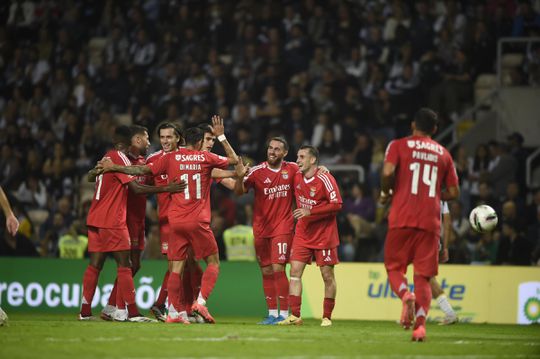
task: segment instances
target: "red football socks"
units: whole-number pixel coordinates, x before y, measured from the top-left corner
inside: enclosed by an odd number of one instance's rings
[[[289,308],[289,282],[285,271],[274,272],[274,283],[276,294],[279,299],[279,307],[280,311],[287,311]]]
[[[323,318],[326,318],[331,319],[332,314],[335,304],[335,299],[333,298],[324,298],[323,305]]]
[[[404,294],[408,291],[407,279],[406,278],[401,272],[397,271],[388,271],[388,280],[392,289],[395,294],[399,296],[399,298],[402,298]]]
[[[110,293],[108,301],[108,305],[115,306],[116,306],[117,298],[117,278],[116,278],[112,289]]]
[[[193,293],[192,301],[196,300],[201,290],[202,279],[203,275],[203,271],[199,263],[197,262],[195,266],[190,270],[190,281],[192,289],[192,295]]]
[[[289,295],[289,303],[291,311],[291,314],[297,317],[300,317],[301,309],[301,296]]]
[[[271,274],[264,274],[262,275],[263,279],[263,290],[268,309],[273,310],[277,309],[276,286],[275,288],[274,279],[274,275],[273,273]]]
[[[182,278],[183,292],[181,300],[182,305],[185,309],[190,315],[191,310],[191,306],[193,302],[194,293],[193,292],[193,287],[191,281],[192,278],[191,271],[186,267],[183,273]]]
[[[418,326],[425,325],[425,321],[429,311],[431,302],[432,294],[431,287],[429,282],[429,278],[419,275],[414,274],[415,293],[416,297],[415,308],[416,313],[415,330]]]
[[[160,306],[164,305],[168,295],[168,281],[170,272],[168,271],[167,271],[164,276],[163,280],[157,300],[155,302],[156,305]]]
[[[118,267],[117,272],[118,287],[117,291],[121,293],[122,302],[125,302],[127,305],[128,313],[128,317],[141,316],[135,303],[135,291],[131,268],[127,267]],[[117,298],[117,305],[119,305],[118,300],[118,295]]]
[[[100,270],[95,267],[88,265],[83,277],[83,295],[81,309],[80,314],[83,316],[92,316],[91,305],[97,284],[99,276]]]
[[[201,294],[204,299],[207,300],[213,290],[219,274],[219,266],[214,264],[209,264],[204,272],[202,276],[201,285]]]
[[[183,291],[182,288],[181,278],[179,274],[173,272],[169,274],[168,283],[169,304],[175,308],[177,312],[181,312],[182,310],[181,300]]]

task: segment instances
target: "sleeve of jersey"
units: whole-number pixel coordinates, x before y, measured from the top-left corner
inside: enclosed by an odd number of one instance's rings
[[[339,189],[333,176],[326,174],[316,176],[322,181],[328,203],[326,202],[314,207],[310,211],[312,216],[316,216],[318,217],[332,215],[340,211],[342,206],[342,199],[340,194]]]
[[[254,179],[255,175],[253,170],[252,170],[244,177],[243,182],[246,189],[253,187],[254,183]]]
[[[209,161],[212,167],[215,168],[227,169],[229,164],[229,161],[227,157],[220,156],[213,153],[208,153],[209,157],[208,157],[210,161]]]
[[[125,166],[129,166],[132,164],[131,163],[125,154],[119,151],[112,152],[110,157],[113,162],[114,163],[118,165]],[[114,174],[117,179],[123,184],[125,184],[135,180],[135,177],[130,175],[124,174],[119,172],[115,172]]]
[[[399,155],[398,145],[396,141],[391,141],[388,145],[385,152],[385,156],[384,160],[385,162],[389,162],[395,165],[397,164],[398,160],[398,153]]]
[[[147,161],[146,165],[151,169],[153,177],[164,173],[166,159],[169,156],[165,155],[159,158],[155,159],[152,158]]]

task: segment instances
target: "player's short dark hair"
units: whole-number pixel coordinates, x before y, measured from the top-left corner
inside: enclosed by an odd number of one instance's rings
[[[122,144],[128,146],[130,145],[131,141],[132,134],[130,127],[126,125],[120,125],[115,128],[115,130],[113,136],[113,142],[115,145],[118,144]]]
[[[184,137],[185,139],[186,145],[194,145],[203,140],[205,131],[202,129],[198,127],[191,127],[187,129],[186,129],[184,133]]]
[[[432,110],[428,108],[422,108],[417,111],[414,117],[414,120],[417,130],[430,134],[434,131],[438,123],[438,117],[436,113]]]
[[[317,148],[313,146],[309,145],[304,145],[300,147],[299,150],[307,150],[310,155],[316,159],[316,164],[320,163],[319,162],[319,152]]]
[[[146,127],[139,125],[131,125],[130,128],[131,133],[131,137],[135,136],[136,135],[143,135],[146,133],[148,133],[148,129]]]
[[[289,150],[289,146],[288,143],[285,138],[278,136],[277,137],[273,137],[269,139],[267,143],[267,147],[268,147],[271,141],[276,141],[282,143],[284,147],[285,151],[287,151]]]
[[[199,128],[205,132],[203,133],[211,133],[213,134],[212,128],[210,124],[206,123],[201,123],[196,126],[198,128]]]
[[[183,137],[181,132],[178,126],[173,123],[169,122],[164,122],[160,124],[159,124],[156,131],[157,131],[157,135],[159,136],[162,129],[173,129],[174,133],[180,138],[182,138]]]

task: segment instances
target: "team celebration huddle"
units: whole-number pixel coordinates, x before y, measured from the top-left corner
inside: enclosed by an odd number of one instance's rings
[[[318,149],[307,144],[298,149],[296,163],[284,161],[289,149],[286,138],[274,137],[267,140],[266,161],[250,167],[238,156],[226,137],[222,117],[212,116],[211,123],[184,129],[173,123],[162,123],[157,130],[162,150],[146,156],[150,145],[148,129],[137,125],[116,127],[113,140],[114,145],[88,174],[88,181],[95,181],[95,191],[87,219],[90,261],[83,278],[83,298],[78,320],[92,320],[92,300],[105,259],[110,252],[117,264],[117,276],[107,304],[99,315],[106,321],[156,322],[138,312],[133,277],[141,266],[141,256],[145,243],[146,195],[155,193],[157,197],[161,251],[168,261],[159,295],[151,310],[157,320],[168,323],[216,323],[207,306],[220,272],[218,247],[210,226],[211,216],[210,193],[213,183],[218,183],[240,196],[253,189],[254,195],[253,228],[255,251],[262,275],[262,285],[269,313],[259,324],[274,325],[301,325],[302,278],[306,265],[314,261],[319,268],[324,285],[321,327],[331,327],[337,289],[334,267],[339,263],[338,253],[339,239],[336,217],[342,206],[342,199],[336,180],[329,169],[319,164]],[[412,340],[422,341],[426,338],[425,323],[432,296],[430,281],[437,275],[441,232],[441,201],[453,200],[459,195],[458,180],[451,156],[445,148],[430,138],[437,128],[437,114],[425,107],[417,112],[412,123],[412,136],[390,142],[388,146],[382,171],[380,201],[381,205],[391,204],[388,216],[389,226],[385,249],[385,265],[392,290],[402,299],[403,307],[400,324],[413,330]],[[411,262],[414,266],[414,292],[410,291],[404,274]],[[216,138],[223,147],[226,157],[211,153]],[[202,259],[207,263],[204,271],[199,263]],[[290,267],[289,278],[286,273],[287,263]],[[442,254],[446,250],[443,240]]]

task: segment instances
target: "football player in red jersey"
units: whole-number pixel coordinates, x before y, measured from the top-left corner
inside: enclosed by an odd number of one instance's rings
[[[456,199],[459,195],[458,179],[451,155],[443,146],[430,138],[437,131],[437,114],[430,109],[422,108],[415,115],[412,125],[412,135],[390,142],[387,148],[382,172],[380,202],[385,205],[391,198],[392,202],[388,219],[388,230],[384,253],[384,261],[392,291],[402,299],[403,304],[401,323],[407,329],[411,326],[416,316],[412,338],[415,341],[422,341],[426,338],[425,322],[430,306],[432,295],[429,280],[438,273],[438,247],[440,232],[440,210],[441,200],[446,201]],[[404,275],[410,262],[414,267],[414,277],[415,293],[410,292]],[[440,190],[444,186],[446,191]]]
[[[146,173],[156,175],[167,174],[170,179],[185,180],[188,184],[183,194],[172,195],[172,203],[168,213],[168,217],[172,232],[168,249],[168,257],[172,264],[172,270],[168,280],[168,291],[170,302],[167,322],[189,324],[183,315],[181,302],[182,292],[181,277],[187,255],[188,248],[192,247],[196,259],[205,259],[208,265],[203,274],[201,288],[197,301],[192,307],[193,311],[200,315],[209,323],[215,323],[206,306],[206,302],[216,282],[219,272],[219,257],[216,243],[209,226],[210,220],[210,205],[209,196],[213,168],[225,168],[229,165],[238,163],[237,157],[224,135],[223,120],[218,116],[213,116],[212,121],[212,127],[217,138],[224,146],[227,157],[218,156],[212,153],[200,151],[202,146],[204,131],[198,128],[191,128],[185,131],[186,148],[182,148],[163,156],[152,165],[140,166],[119,166],[111,164],[110,161],[103,161],[99,164],[106,171],[118,171],[136,175]]]
[[[279,325],[302,325],[301,312],[301,301],[302,287],[301,278],[306,265],[311,263],[313,256],[320,269],[325,288],[321,327],[332,326],[331,317],[335,303],[336,291],[336,282],[334,272],[334,266],[339,263],[337,248],[339,244],[339,238],[336,217],[342,206],[342,199],[335,178],[329,173],[320,174],[317,169],[319,158],[318,150],[312,146],[303,146],[298,150],[297,163],[300,170],[294,177],[294,188],[297,208],[293,212],[294,217],[297,221],[290,257],[291,269],[290,276],[289,302],[291,313],[287,318],[277,323]]]
[[[118,173],[102,173],[90,171],[89,177],[96,179],[96,187],[93,200],[87,217],[90,263],[85,272],[83,279],[83,292],[81,310],[79,314],[79,320],[88,320],[92,319],[91,305],[100,272],[103,266],[107,253],[112,253],[117,263],[118,290],[123,300],[127,305],[128,312],[127,321],[141,322],[150,320],[140,315],[135,303],[135,290],[131,271],[130,254],[131,244],[126,219],[128,188],[138,193],[182,192],[187,187],[185,182],[172,183],[163,187],[147,186],[136,182],[135,177]],[[114,137],[115,149],[108,151],[104,157],[113,163],[124,165],[131,165],[126,155],[131,141],[131,130],[126,126],[120,126],[115,129]]]
[[[145,243],[146,194],[137,194],[130,190],[128,192],[126,221],[130,237],[131,247],[131,264],[133,278],[140,268],[141,256]],[[146,163],[145,157],[150,146],[149,136],[147,128],[137,125],[133,125],[129,127],[132,135],[131,140],[131,144],[127,152],[127,156],[130,161],[131,165],[141,165]],[[123,321],[127,315],[125,308],[125,304],[121,298],[121,294],[117,289],[117,279],[110,294],[107,306],[103,308],[100,317],[105,320],[114,320]],[[150,184],[150,178],[147,176],[137,176],[136,181],[141,184]]]
[[[236,180],[235,193],[240,196],[253,188],[254,196],[253,230],[255,241],[255,251],[262,275],[264,293],[268,309],[268,316],[258,324],[272,325],[288,317],[289,298],[289,283],[285,271],[286,264],[288,263],[294,228],[294,219],[292,213],[292,207],[294,192],[293,180],[295,175],[298,171],[298,164],[284,160],[289,148],[287,141],[280,137],[275,137],[269,140],[267,147],[267,160],[250,169],[249,173],[241,180]]]

